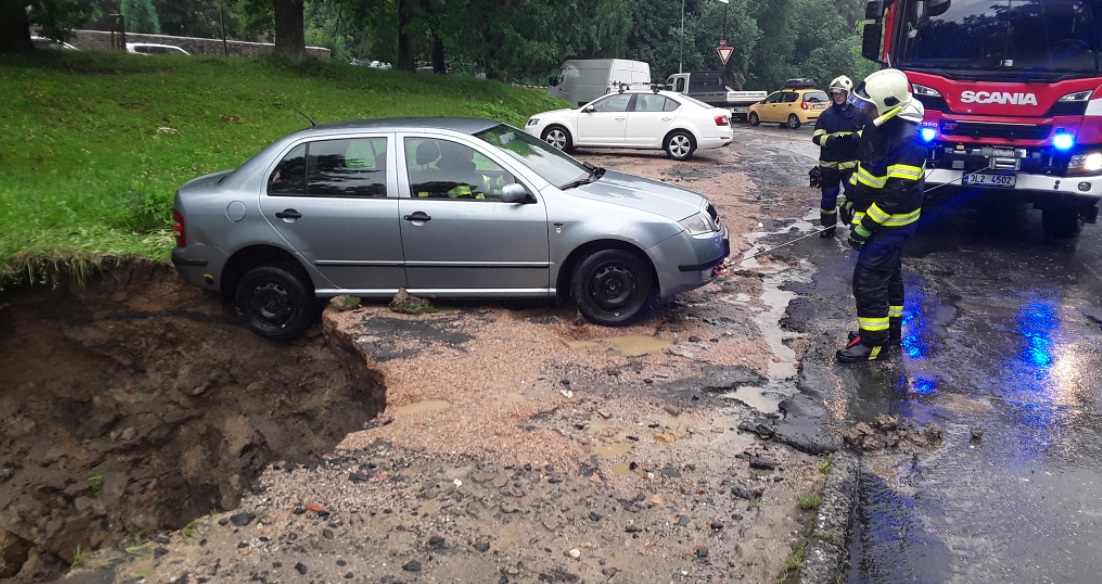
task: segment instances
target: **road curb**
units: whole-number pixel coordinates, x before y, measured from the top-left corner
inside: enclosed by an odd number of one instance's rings
[[[798,580],[798,584],[834,584],[840,580],[848,566],[848,552],[846,545],[852,515],[855,509],[859,464],[854,456],[843,450],[838,450],[832,455],[830,472],[821,497],[822,502],[808,540]]]

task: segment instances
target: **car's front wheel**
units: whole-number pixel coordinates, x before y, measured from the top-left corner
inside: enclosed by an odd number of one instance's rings
[[[790,129],[798,129],[801,125],[799,118],[796,114],[790,114],[788,118],[787,125]]]
[[[757,126],[761,123],[758,114],[755,112],[751,112],[748,116],[748,121],[751,126]]]
[[[543,140],[555,148],[567,152],[572,151],[572,139],[567,129],[562,126],[555,125],[547,128],[542,135]]]
[[[665,138],[664,149],[670,157],[676,160],[685,160],[690,158],[696,149],[696,146],[692,136],[688,133],[683,131],[675,131]]]
[[[654,279],[649,264],[634,253],[621,249],[603,249],[591,254],[578,264],[572,275],[572,295],[579,310],[589,321],[604,326],[626,326],[643,314],[654,294]]]
[[[260,336],[278,341],[291,341],[303,335],[313,323],[317,313],[314,309],[317,305],[312,286],[305,274],[294,267],[282,264],[255,266],[240,278],[235,295],[236,305],[242,313],[249,328]]]

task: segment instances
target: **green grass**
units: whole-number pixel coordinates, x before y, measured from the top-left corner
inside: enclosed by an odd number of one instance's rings
[[[809,493],[802,496],[798,499],[798,504],[801,509],[806,510],[818,510],[822,503],[821,496],[817,493]]]
[[[269,58],[257,61],[208,57],[147,57],[87,52],[46,52],[30,56],[0,56],[0,87],[4,87],[4,106],[0,111],[0,284],[55,283],[59,273],[77,280],[121,257],[136,255],[166,260],[173,244],[170,228],[172,199],[176,188],[193,177],[238,166],[275,139],[310,125],[296,109],[320,123],[366,118],[447,115],[485,117],[521,126],[530,114],[561,107],[564,103],[541,92],[473,78],[415,74],[312,61],[293,63]]]
[[[102,493],[104,485],[105,475],[99,471],[89,476],[88,483],[93,495],[97,496]]]
[[[829,474],[832,469],[832,457],[833,453],[828,452],[823,456],[823,460],[817,461],[817,468],[821,474]]]

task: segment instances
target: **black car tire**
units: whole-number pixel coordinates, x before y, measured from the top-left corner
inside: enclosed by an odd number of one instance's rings
[[[675,160],[681,161],[691,158],[696,148],[696,144],[691,134],[684,131],[675,131],[667,136],[664,143],[664,148],[667,154]]]
[[[239,280],[235,295],[236,305],[243,315],[248,327],[259,336],[282,342],[291,341],[303,335],[313,324],[317,316],[317,304],[312,285],[306,276],[297,268],[283,264],[257,266],[246,272]]]
[[[1044,232],[1048,237],[1056,239],[1067,239],[1072,238],[1079,234],[1084,224],[1084,221],[1077,207],[1069,205],[1062,206],[1050,206],[1042,209],[1042,225]]]
[[[757,126],[761,123],[758,115],[755,111],[748,114],[748,121],[751,126]]]
[[[787,123],[787,127],[791,129],[797,129],[801,126],[801,122],[796,114],[790,114]]]
[[[572,139],[568,130],[564,127],[560,125],[553,125],[546,128],[542,135],[543,141],[564,152],[570,152],[573,148]]]
[[[649,265],[635,254],[624,249],[603,249],[591,254],[578,264],[572,275],[572,296],[579,310],[589,321],[603,326],[618,327],[628,325],[642,315],[653,299],[654,277]]]

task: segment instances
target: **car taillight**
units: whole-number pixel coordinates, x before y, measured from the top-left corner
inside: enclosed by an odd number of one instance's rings
[[[805,102],[801,102],[801,109],[806,110],[810,109],[809,108],[808,104]]]
[[[718,126],[729,126],[729,117],[725,115],[722,115],[714,117],[715,124]]]
[[[178,210],[174,209],[172,213],[173,221],[173,231],[175,235],[176,245],[178,247],[186,247],[185,223],[182,215]]]

